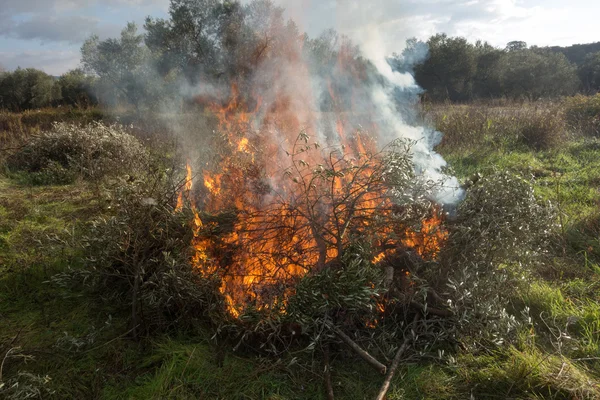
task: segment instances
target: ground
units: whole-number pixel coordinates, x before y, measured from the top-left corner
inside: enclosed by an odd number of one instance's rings
[[[6,173],[0,176],[0,360],[0,383],[29,382],[40,398],[133,399],[195,398],[218,399],[325,399],[321,376],[296,364],[293,356],[275,362],[222,347],[207,330],[179,336],[173,333],[135,342],[130,338],[125,315],[105,304],[98,304],[77,292],[56,284],[52,277],[68,268],[80,268],[85,262],[74,243],[89,221],[106,213],[108,209],[97,186],[83,181],[61,186],[33,185],[23,176]],[[475,353],[462,350],[403,365],[392,384],[388,399],[508,399],[571,399],[600,398],[600,192],[600,141],[594,138],[569,136],[550,149],[534,149],[518,141],[482,140],[476,147],[444,144],[440,148],[456,175],[463,181],[492,169],[507,169],[535,179],[535,188],[542,201],[551,201],[558,209],[561,240],[552,260],[538,270],[529,288],[514,299],[514,310],[528,308],[531,322],[514,343]],[[338,399],[369,399],[375,396],[383,378],[347,353],[333,361],[334,390]],[[25,376],[17,377],[19,372],[31,373],[41,378],[34,381]]]

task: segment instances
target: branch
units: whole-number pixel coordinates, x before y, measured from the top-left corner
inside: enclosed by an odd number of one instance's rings
[[[334,400],[334,393],[332,383],[330,360],[329,351],[329,344],[325,348],[324,360],[325,364],[324,375],[327,400]]]
[[[376,359],[363,349],[355,342],[348,336],[338,328],[332,325],[332,329],[336,335],[337,335],[359,355],[364,360],[368,363],[376,370],[382,374],[386,374],[387,367]]]
[[[393,360],[383,384],[375,400],[384,400],[391,384],[391,382],[398,367],[402,356],[404,352],[405,352],[412,337],[407,335],[404,340],[401,346],[398,350]],[[416,314],[413,321],[413,325],[417,322],[420,316],[419,314]]]

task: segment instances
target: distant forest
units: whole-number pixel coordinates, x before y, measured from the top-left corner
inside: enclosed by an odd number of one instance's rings
[[[528,47],[527,43],[520,41],[514,41],[507,44],[505,48],[498,48],[481,41],[472,43],[461,37],[450,37],[443,34],[431,36],[427,42],[428,54],[425,60],[414,67],[414,75],[418,84],[425,90],[424,97],[432,101],[441,101],[464,102],[480,99],[500,98],[521,99],[536,99],[572,95],[576,93],[591,94],[600,91],[600,42],[562,47]],[[407,47],[401,55],[394,55],[389,62],[401,69],[402,61],[418,50],[421,43],[415,40],[409,40]]]
[[[82,46],[82,68],[70,71],[58,78],[32,68],[0,72],[0,109],[16,111],[63,105],[86,107],[98,104],[129,105],[136,109],[155,108],[162,104],[173,104],[187,94],[180,88],[207,86],[236,82],[242,94],[255,69],[270,54],[282,53],[290,41],[302,41],[308,68],[319,69],[321,76],[336,75],[335,65],[340,53],[346,60],[345,64],[367,83],[382,78],[373,64],[362,56],[359,48],[331,30],[314,39],[302,33],[294,23],[283,19],[283,10],[267,2],[255,1],[245,5],[238,2],[218,3],[210,13],[202,7],[190,7],[186,0],[172,0],[169,20],[146,18],[145,33],[139,34],[135,24],[129,23],[119,37],[103,40],[93,35]],[[392,55],[387,62],[397,70],[412,73],[423,91],[423,100],[437,102],[467,102],[482,99],[529,99],[552,98],[580,93],[591,94],[600,91],[600,42],[562,47],[530,47],[523,41],[512,41],[503,49],[480,41],[473,43],[464,38],[439,34],[431,37],[425,42],[409,39],[403,53]],[[331,108],[332,99],[324,98],[321,107],[324,111]]]

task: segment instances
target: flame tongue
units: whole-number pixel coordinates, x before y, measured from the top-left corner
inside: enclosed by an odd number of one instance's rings
[[[390,237],[396,238],[377,254],[373,261],[378,262],[399,249],[412,248],[424,258],[435,258],[446,237],[439,210],[434,210],[432,216],[423,220],[419,230],[383,225],[377,222],[382,217],[391,217],[394,208],[383,176],[382,160],[377,156],[376,137],[363,133],[357,135],[355,110],[359,85],[348,84],[350,95],[341,98],[335,85],[330,81],[327,89],[332,105],[333,113],[317,113],[308,70],[301,57],[302,48],[295,45],[296,41],[288,47],[284,65],[273,65],[267,55],[265,63],[271,71],[279,71],[282,77],[290,73],[281,69],[294,67],[295,80],[281,81],[269,74],[264,81],[257,79],[251,100],[245,100],[234,83],[231,88],[228,104],[211,104],[210,109],[218,120],[218,129],[225,139],[226,149],[215,167],[203,172],[203,210],[208,215],[203,221],[190,194],[192,187],[192,169],[188,162],[186,179],[177,203],[177,209],[181,210],[187,196],[194,214],[196,256],[192,259],[201,275],[217,277],[230,314],[237,318],[250,307],[265,311],[285,312],[286,300],[293,293],[297,279],[338,259],[352,236],[369,237],[374,244],[383,242]],[[337,60],[339,72],[344,73],[352,62],[348,49],[343,47]],[[368,107],[361,107],[361,126],[370,127],[376,135],[377,123],[370,115]],[[312,137],[321,137],[329,147],[326,151],[310,141]],[[360,79],[360,71],[351,70],[346,76],[350,81]]]

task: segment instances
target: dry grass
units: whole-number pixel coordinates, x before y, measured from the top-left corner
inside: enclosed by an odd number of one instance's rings
[[[458,151],[468,148],[487,145],[516,147],[523,146],[536,150],[554,148],[569,138],[573,134],[568,131],[560,105],[552,103],[514,103],[509,105],[493,106],[482,104],[460,105],[437,105],[429,106],[425,111],[427,118],[438,130],[445,134],[441,146],[441,151]]]

